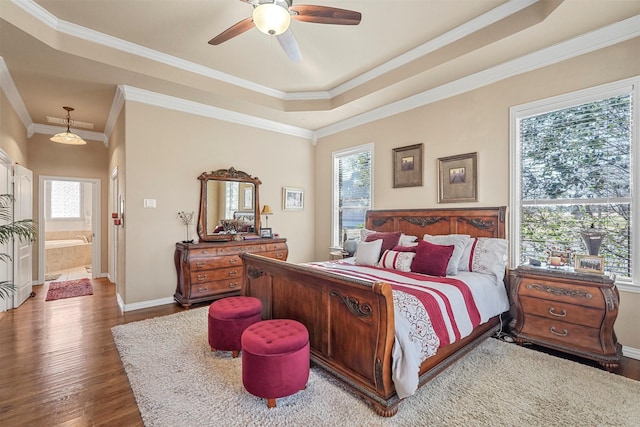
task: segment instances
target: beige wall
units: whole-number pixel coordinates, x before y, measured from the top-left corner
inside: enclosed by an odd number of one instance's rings
[[[27,153],[27,141],[26,130],[3,91],[0,89],[0,147],[9,157],[13,162],[29,168]]]
[[[331,218],[331,188],[332,152],[370,142],[374,142],[374,209],[403,208],[437,207],[437,159],[441,157],[478,151],[478,203],[440,205],[448,207],[487,206],[509,205],[509,108],[516,105],[610,82],[640,75],[640,37],[618,45],[521,75],[457,96],[327,137],[318,141],[315,160],[316,178],[316,194],[315,251],[318,259],[327,259],[329,255]],[[424,186],[392,189],[392,148],[424,142]],[[616,330],[623,345],[640,349],[640,336],[637,332],[640,321],[640,295],[621,291],[621,304]]]
[[[201,173],[232,166],[260,179],[260,205],[269,204],[275,213],[268,220],[273,231],[288,239],[289,259],[295,263],[314,259],[314,246],[311,238],[314,219],[314,190],[313,145],[305,139],[229,123],[133,102],[127,102],[125,126],[126,140],[126,215],[125,219],[126,259],[126,292],[125,303],[129,304],[169,297],[175,292],[176,274],[173,258],[175,243],[184,239],[184,227],[177,217],[177,211],[198,211],[200,186],[197,178]],[[306,198],[304,211],[282,212],[282,190],[284,186],[304,188]],[[144,209],[143,199],[156,199],[156,209]]]
[[[88,140],[86,145],[75,146],[53,143],[49,140],[50,135],[34,134],[27,142],[28,167],[33,171],[34,193],[34,216],[36,220],[39,210],[39,184],[40,176],[51,176],[96,179],[100,181],[100,187],[101,221],[100,225],[101,241],[101,252],[100,269],[97,273],[98,275],[106,273],[108,248],[107,227],[108,215],[106,211],[108,198],[107,147],[101,142]],[[37,277],[38,256],[34,260],[34,281]],[[45,278],[39,278],[41,284]]]

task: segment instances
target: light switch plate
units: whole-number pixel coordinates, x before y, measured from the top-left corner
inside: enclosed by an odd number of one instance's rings
[[[144,199],[144,204],[143,202],[144,208],[156,208],[156,199]]]

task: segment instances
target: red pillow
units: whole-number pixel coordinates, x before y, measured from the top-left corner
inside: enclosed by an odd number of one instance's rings
[[[420,241],[416,248],[416,255],[411,265],[411,271],[428,275],[441,277],[446,276],[447,265],[453,253],[455,246],[453,245],[444,246],[430,243],[426,241]]]
[[[417,246],[417,244],[413,246],[402,246],[398,245],[392,248],[393,251],[400,252],[416,252]]]
[[[386,250],[390,250],[398,244],[402,232],[374,232],[368,234],[365,239],[365,242],[369,242],[381,239],[383,240],[380,254],[384,253]]]

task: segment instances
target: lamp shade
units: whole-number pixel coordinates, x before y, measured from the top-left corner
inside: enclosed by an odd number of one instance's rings
[[[285,32],[289,28],[291,17],[288,10],[278,5],[271,3],[266,3],[255,7],[253,11],[253,20],[256,27],[262,32],[269,35],[279,35]]]
[[[273,213],[269,205],[264,205],[261,214],[265,215],[269,215],[273,214]]]
[[[66,132],[59,133],[50,138],[52,142],[71,145],[84,145],[87,143],[81,137],[68,131]]]

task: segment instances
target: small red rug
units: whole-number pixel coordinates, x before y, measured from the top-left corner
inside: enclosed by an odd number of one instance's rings
[[[53,282],[49,284],[49,287],[45,301],[69,298],[88,295],[93,295],[93,288],[90,279],[83,278],[79,279],[60,282]]]

